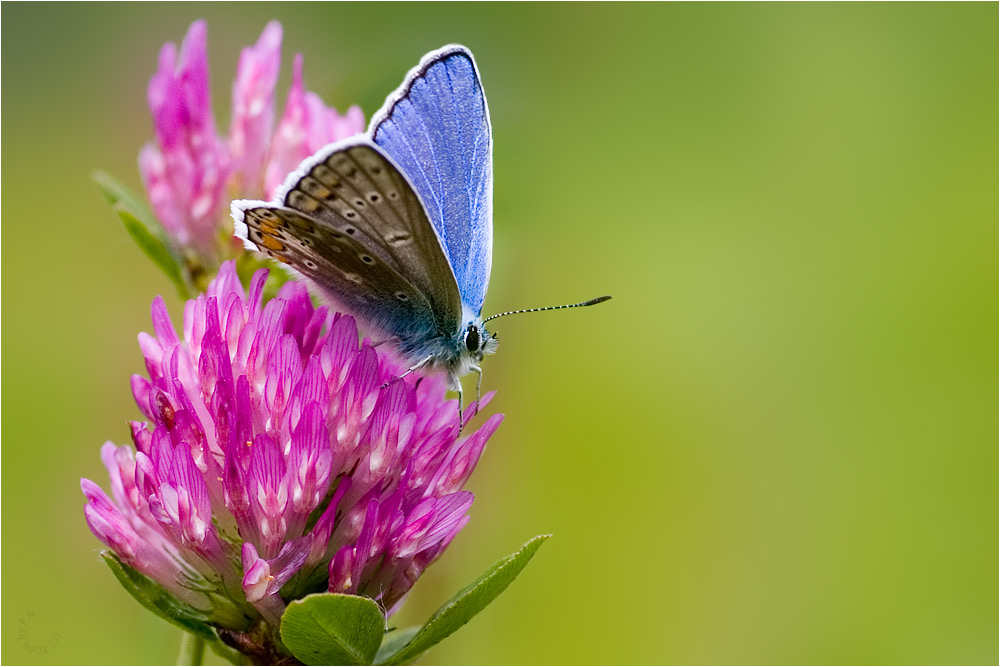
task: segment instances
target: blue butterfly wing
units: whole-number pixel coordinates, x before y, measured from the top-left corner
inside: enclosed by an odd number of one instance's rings
[[[473,55],[463,46],[448,46],[426,55],[372,120],[369,133],[375,143],[391,157],[409,179],[424,205],[429,219],[442,242],[457,283],[463,306],[475,316],[480,314],[488,286],[492,252],[492,138],[488,108]]]

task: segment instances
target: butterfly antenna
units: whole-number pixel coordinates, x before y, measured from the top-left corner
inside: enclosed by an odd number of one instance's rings
[[[536,308],[509,311],[497,314],[483,320],[483,324],[497,318],[513,314],[544,311],[571,308],[589,306],[604,302],[613,298],[609,295],[606,295],[578,303],[564,305]]]

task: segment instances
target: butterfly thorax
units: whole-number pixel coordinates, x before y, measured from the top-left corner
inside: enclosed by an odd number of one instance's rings
[[[399,338],[397,345],[398,352],[412,364],[419,364],[425,368],[444,371],[452,378],[460,378],[476,368],[485,356],[495,354],[499,344],[495,334],[491,334],[484,326],[479,316],[468,321],[462,328],[450,335],[442,334],[429,339],[411,338]]]

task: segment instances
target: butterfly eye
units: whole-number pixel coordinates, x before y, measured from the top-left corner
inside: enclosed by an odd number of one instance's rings
[[[470,324],[467,329],[465,339],[466,346],[469,352],[475,353],[479,351],[480,343],[480,336],[477,328],[474,324]]]

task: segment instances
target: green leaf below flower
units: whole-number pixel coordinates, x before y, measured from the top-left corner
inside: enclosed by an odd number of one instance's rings
[[[123,587],[143,606],[174,625],[197,636],[213,642],[217,640],[217,634],[207,622],[208,618],[207,614],[179,600],[157,583],[126,564],[110,551],[103,551],[101,555]]]
[[[379,660],[378,664],[396,665],[409,663],[460,628],[498,597],[519,574],[541,545],[551,535],[539,535],[528,542],[518,551],[497,562],[479,577],[442,606],[420,630],[414,634],[413,638],[396,652]],[[380,651],[380,659],[388,651]]]
[[[386,634],[375,658],[374,664],[379,665],[385,664],[388,659],[408,644],[421,628],[420,626],[412,626],[406,628],[396,629]]]
[[[339,594],[322,593],[308,596],[289,604],[281,620],[281,640],[297,659],[308,665],[372,665],[384,633],[385,618],[379,606],[371,598]]]

